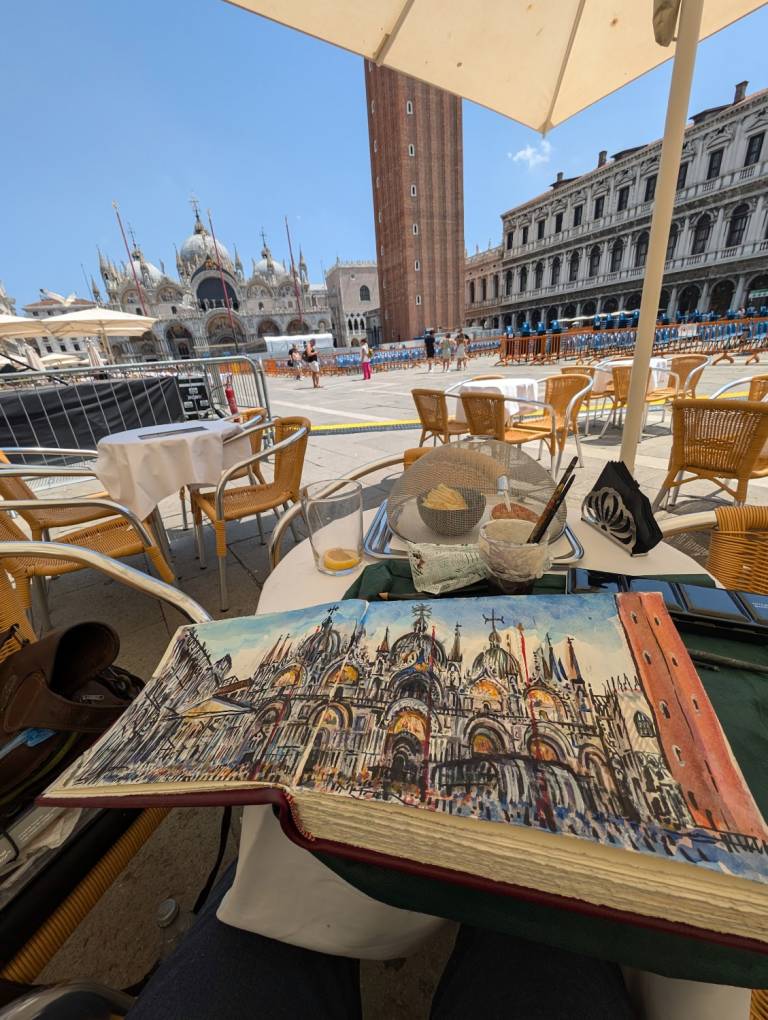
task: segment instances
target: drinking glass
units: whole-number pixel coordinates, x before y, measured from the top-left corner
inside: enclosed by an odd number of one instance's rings
[[[332,575],[350,574],[362,561],[362,488],[359,482],[344,480],[327,480],[310,483],[301,490],[301,500],[316,567],[321,572]]]
[[[480,530],[478,542],[479,553],[494,581],[505,594],[526,594],[531,592],[535,582],[551,564],[549,544],[545,535],[540,543],[527,543],[532,527],[530,522],[499,519],[487,522]]]

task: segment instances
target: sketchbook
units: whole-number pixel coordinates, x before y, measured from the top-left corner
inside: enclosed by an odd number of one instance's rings
[[[277,805],[285,833],[301,845],[534,900],[768,951],[768,832],[688,654],[658,593],[608,594],[369,603],[353,600],[277,614],[180,627],[151,682],[115,725],[40,798],[50,805],[131,806],[244,803]]]

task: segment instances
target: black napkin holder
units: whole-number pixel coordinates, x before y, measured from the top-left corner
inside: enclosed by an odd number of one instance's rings
[[[633,556],[644,555],[662,541],[663,535],[654,517],[649,499],[642,493],[636,480],[622,461],[611,461],[606,464],[597,481],[582,503],[581,514],[582,520],[597,529]]]

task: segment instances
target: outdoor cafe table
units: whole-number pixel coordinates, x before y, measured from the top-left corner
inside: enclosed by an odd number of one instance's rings
[[[470,380],[453,385],[446,390],[446,395],[459,396],[463,393],[476,392],[499,394],[509,398],[506,402],[507,413],[508,417],[518,414],[521,409],[516,401],[537,400],[537,382],[535,378],[521,377],[504,377],[494,380]],[[455,410],[451,408],[457,422],[465,422],[463,406],[460,399],[456,401]]]
[[[633,358],[624,358],[620,359],[610,359],[595,369],[593,380],[593,389],[594,393],[603,392],[612,382],[611,366],[628,366],[633,364]],[[650,359],[651,370],[648,389],[659,389],[667,386],[669,377],[670,365],[667,359],[656,355]]]
[[[244,807],[236,878],[217,912],[224,923],[314,951],[370,959],[389,959],[410,955],[426,937],[448,923],[442,918],[397,908],[372,898],[339,877],[313,855],[286,839],[270,806]],[[748,990],[674,980],[639,971],[631,979],[641,985],[646,1016],[674,1020],[696,1016],[697,1020],[748,1020],[749,996]],[[366,565],[376,561],[366,559],[355,572],[336,577],[316,571],[309,542],[305,540],[289,551],[265,581],[258,607],[258,614],[282,612],[340,599]],[[703,567],[672,546],[662,543],[645,556],[633,559],[605,537],[582,522],[577,510],[569,514],[568,523],[585,550],[580,567],[631,574],[707,574]],[[364,527],[369,527],[376,510],[364,513]],[[669,1011],[672,1000],[680,1004]]]
[[[112,499],[134,511],[141,520],[145,520],[164,498],[179,492],[186,485],[216,485],[224,469],[250,456],[251,448],[247,436],[225,444],[225,440],[235,437],[241,430],[241,426],[229,420],[201,420],[144,427],[111,434],[101,439],[97,446],[98,456],[93,469]]]

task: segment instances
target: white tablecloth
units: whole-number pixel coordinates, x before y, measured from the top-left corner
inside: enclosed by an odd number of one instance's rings
[[[667,358],[656,356],[650,359],[651,370],[649,384],[649,389],[659,389],[669,385],[669,377],[670,365]],[[611,365],[624,366],[633,364],[633,359],[629,358],[613,359],[606,363],[606,367],[596,369],[594,375],[593,391],[598,392],[604,390],[612,381]]]
[[[368,897],[334,874],[306,851],[287,840],[270,807],[245,807],[236,877],[217,913],[222,922],[316,951],[372,959],[386,959],[408,955],[422,939],[445,923],[442,919],[391,907]],[[370,560],[363,561],[357,573],[336,577],[316,571],[308,540],[291,549],[264,583],[257,613],[279,612],[339,599]],[[646,556],[632,559],[603,535],[581,521],[578,509],[569,514],[569,525],[586,551],[579,565],[598,570],[621,570],[628,574],[705,573],[704,569],[684,554],[663,542]],[[364,513],[364,528],[370,526],[375,510]]]
[[[251,449],[247,436],[224,445],[224,440],[238,434],[242,426],[230,421],[214,420],[149,426],[112,434],[100,440],[97,447],[98,455],[94,470],[112,499],[132,510],[143,520],[152,512],[161,500],[177,492],[185,485],[212,485],[217,483],[223,470],[249,456]]]
[[[517,377],[505,377],[495,380],[470,380],[450,388],[449,392],[457,394],[464,392],[482,392],[502,394],[508,398],[516,398],[521,401],[537,399],[537,382],[535,378]],[[449,411],[455,414],[456,421],[465,422],[464,409],[460,400],[455,400],[455,410],[449,406]],[[520,409],[518,404],[512,399],[506,401],[508,417],[517,414]]]

